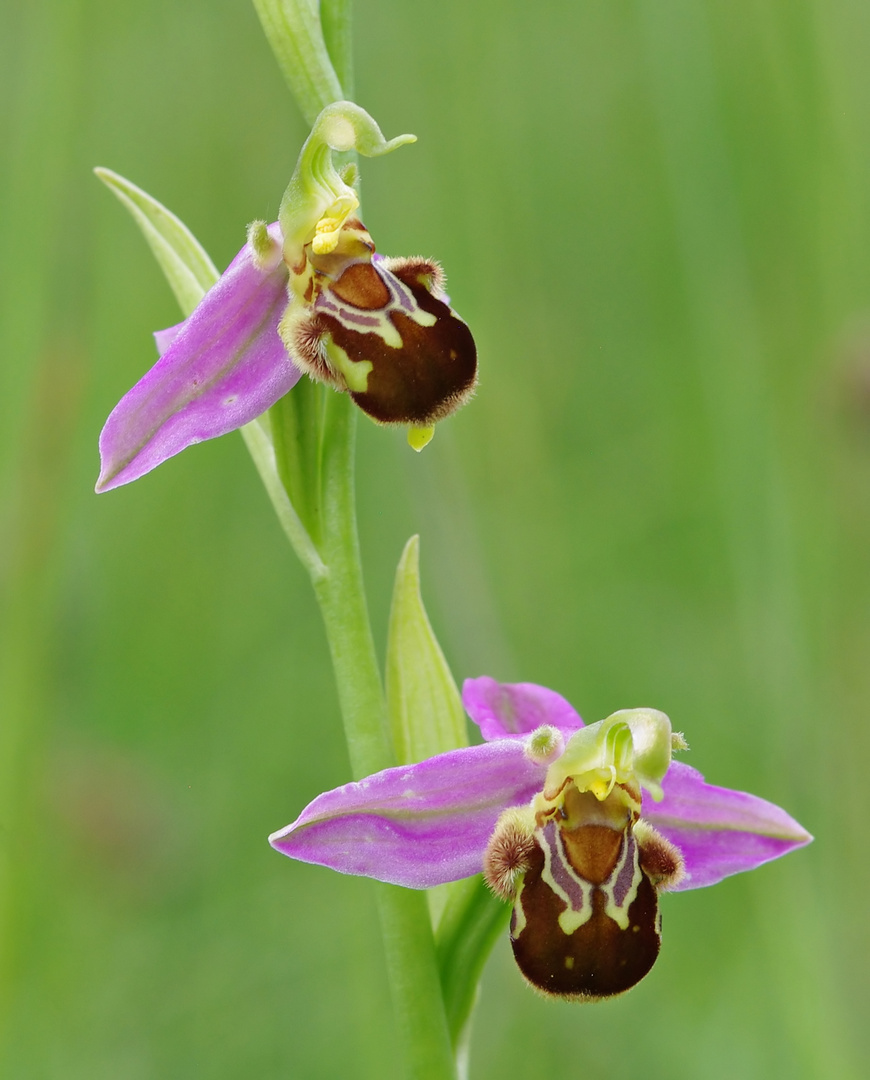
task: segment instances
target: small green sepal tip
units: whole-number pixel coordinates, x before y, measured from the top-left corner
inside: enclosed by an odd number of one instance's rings
[[[249,224],[247,232],[247,240],[253,256],[253,260],[258,269],[264,272],[269,272],[275,269],[281,260],[282,254],[281,245],[269,235],[267,223],[260,219]]]

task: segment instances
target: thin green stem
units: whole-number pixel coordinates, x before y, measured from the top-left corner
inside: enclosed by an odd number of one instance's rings
[[[355,497],[355,409],[347,395],[330,392],[322,403],[320,389],[303,388],[297,400],[275,406],[270,417],[272,441],[261,427],[249,426],[244,435],[288,537],[308,569],[323,618],[330,649],[352,771],[357,779],[396,764],[382,683],[365,597],[357,528]],[[417,1080],[455,1080],[456,1071],[442,995],[436,950],[425,893],[379,884],[378,901],[387,966],[399,1036],[404,1047],[407,1075]],[[269,42],[306,118],[312,123],[323,107],[352,94],[351,0],[253,0]],[[277,480],[285,499],[274,489]]]
[[[307,122],[311,125],[324,106],[343,98],[342,86],[336,73],[324,39],[318,3],[308,0],[253,0],[266,36],[287,82]]]
[[[284,490],[314,546],[319,549],[322,537],[320,457],[321,453],[324,401],[330,390],[310,379],[304,378],[271,408],[269,416],[269,428],[276,465]]]
[[[342,87],[343,95],[346,100],[352,100],[354,92],[352,54],[352,0],[321,0],[321,21],[325,43],[334,68]]]
[[[379,883],[377,897],[388,973],[396,1022],[404,1050],[407,1075],[414,1080],[456,1080],[456,1067],[443,1007],[435,949],[425,893]]]
[[[323,488],[321,554],[328,573],[313,582],[328,636],[353,774],[358,778],[396,763],[389,734],[384,696],[363,586],[355,508],[354,483],[356,414],[350,398],[343,394],[330,394],[325,407],[321,468]]]
[[[326,568],[310,536],[295,509],[279,476],[273,444],[259,420],[254,420],[241,429],[242,435],[282,527],[300,559],[315,582],[326,575]]]
[[[359,778],[395,764],[383,689],[365,597],[356,520],[354,475],[356,412],[350,398],[343,394],[329,393],[324,412],[320,470],[322,481],[320,554],[326,572],[311,577],[328,637],[353,775]],[[378,901],[388,971],[397,1026],[405,1051],[408,1075],[418,1080],[454,1080],[455,1066],[442,998],[438,965],[425,894],[379,884]]]

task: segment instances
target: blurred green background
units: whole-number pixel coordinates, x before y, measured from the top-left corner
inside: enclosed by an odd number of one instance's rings
[[[420,142],[364,167],[366,223],[383,253],[436,255],[446,265],[454,304],[476,331],[482,364],[479,396],[418,457],[398,434],[360,425],[361,534],[376,633],[383,642],[393,569],[406,537],[421,531],[424,595],[457,679],[484,673],[554,686],[592,722],[618,708],[648,704],[668,711],[709,779],[781,802],[818,837],[809,849],[721,886],[664,899],[665,948],[655,972],[626,998],[592,1008],[544,1003],[522,984],[504,941],[487,968],[472,1050],[473,1080],[510,1076],[858,1078],[868,1057],[867,778],[870,683],[870,7],[846,0],[449,0],[433,5],[357,0],[357,97],[390,136],[410,129]],[[370,883],[283,860],[264,841],[319,791],[349,778],[322,628],[303,572],[293,561],[237,435],[192,449],[134,485],[96,498],[97,434],[113,404],[155,359],[150,333],[179,319],[173,299],[132,221],[89,172],[97,164],[117,169],[177,211],[223,267],[241,245],[248,220],[273,217],[306,131],[246,0],[5,0],[0,9],[0,621],[0,797],[3,1077],[63,1079],[399,1077]]]

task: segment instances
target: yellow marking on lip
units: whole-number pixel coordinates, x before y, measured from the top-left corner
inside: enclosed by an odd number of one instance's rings
[[[344,379],[349,390],[356,393],[365,393],[367,389],[368,377],[373,368],[373,364],[368,360],[353,361],[344,350],[333,341],[331,335],[324,335],[323,341],[330,364]]]
[[[402,313],[422,327],[427,328],[434,326],[438,320],[436,315],[425,311],[417,305],[414,312],[410,313],[402,309]]]
[[[521,935],[527,924],[527,918],[522,904],[523,884],[521,881],[514,904],[515,923],[512,936],[516,939]]]
[[[558,924],[564,935],[569,936],[591,919],[593,913],[592,902],[593,887],[576,873],[564,856],[558,837],[555,853],[548,842],[538,842],[544,857],[544,865],[541,871],[541,879],[550,889],[557,896],[567,905],[558,917]],[[564,869],[569,874],[581,891],[582,897],[582,908],[578,911],[573,908],[571,898],[555,880],[552,863],[554,859],[558,860]]]
[[[642,873],[639,863],[639,852],[636,844],[629,845],[627,831],[623,842],[621,855],[607,882],[603,883],[601,889],[606,898],[604,913],[613,920],[621,930],[627,930],[629,926],[629,910],[636,897],[642,878]],[[630,856],[629,849],[630,845],[632,849],[633,869],[632,880],[622,904],[617,906],[613,895],[616,881]]]

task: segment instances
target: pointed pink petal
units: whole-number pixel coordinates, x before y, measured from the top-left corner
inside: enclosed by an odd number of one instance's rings
[[[546,768],[527,759],[522,741],[511,739],[451,751],[412,766],[393,768],[318,796],[303,812],[296,822],[268,838],[275,848],[293,858],[331,868],[347,874],[362,875],[412,888],[425,888],[473,875],[481,871],[484,850],[503,808],[526,804],[542,785]]]
[[[813,837],[781,808],[754,795],[708,784],[697,770],[679,762],[673,762],[663,782],[664,800],[657,804],[644,792],[642,816],[680,849],[685,859],[687,876],[677,889],[684,890],[713,884],[732,874],[752,869],[810,842]]]
[[[531,683],[501,683],[487,676],[466,680],[463,686],[463,703],[469,716],[480,728],[486,741],[523,736],[543,725],[550,725],[569,735],[583,726],[583,721],[567,700],[553,690]]]
[[[152,369],[127,393],[109,416],[100,438],[102,470],[96,489],[103,492],[134,480],[188,446],[238,428],[264,412],[293,386],[301,375],[288,356],[276,329],[287,304],[287,270],[280,261],[272,271],[258,270],[247,245],[181,327],[159,332],[157,345],[167,349]],[[276,225],[269,232],[280,241]]]

